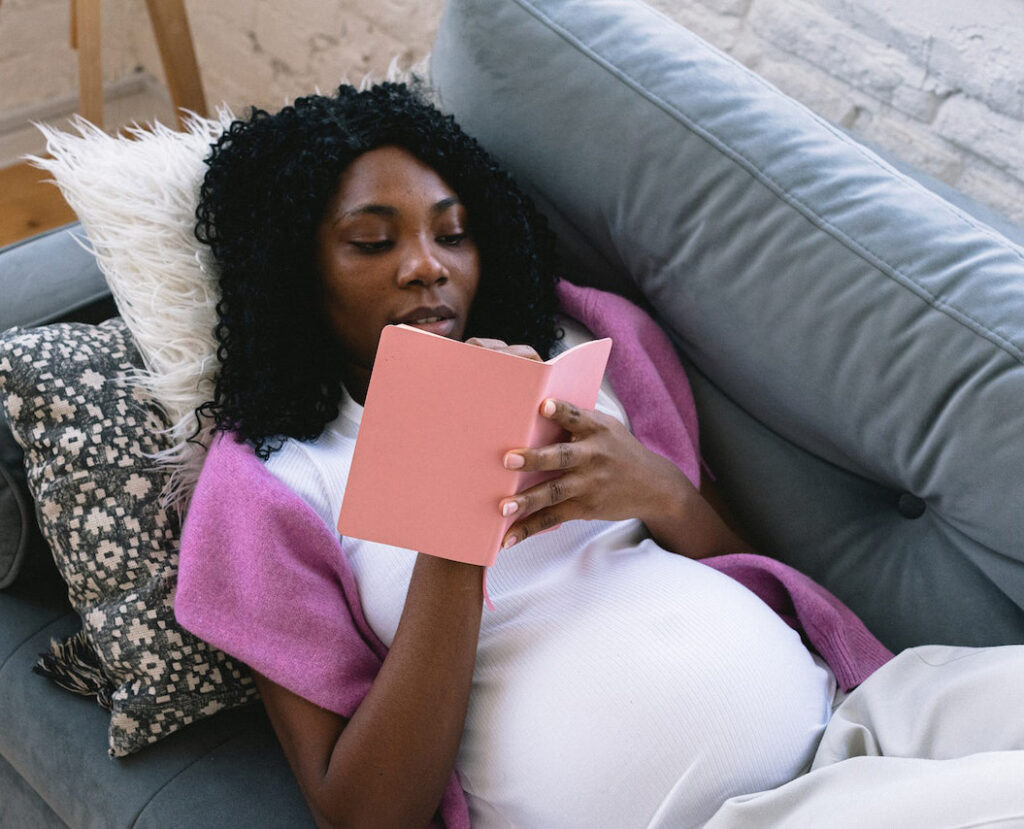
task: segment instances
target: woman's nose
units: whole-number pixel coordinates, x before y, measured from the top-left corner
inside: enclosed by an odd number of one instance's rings
[[[399,284],[403,287],[410,284],[427,286],[446,282],[448,278],[448,271],[426,241],[418,241],[409,246],[407,253],[403,258],[399,266],[398,277]]]

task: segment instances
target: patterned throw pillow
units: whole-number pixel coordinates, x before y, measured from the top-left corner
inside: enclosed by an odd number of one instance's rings
[[[114,319],[97,326],[68,323],[29,329],[12,329],[0,336],[0,398],[14,436],[25,450],[27,476],[41,525],[69,591],[69,600],[82,618],[83,630],[44,659],[44,672],[70,689],[92,694],[111,711],[109,754],[125,756],[195,721],[255,697],[255,687],[245,667],[176,626],[172,607],[177,571],[179,529],[175,513],[162,507],[159,496],[169,473],[149,457],[167,444],[167,420],[148,394],[131,380],[142,363],[122,320]]]

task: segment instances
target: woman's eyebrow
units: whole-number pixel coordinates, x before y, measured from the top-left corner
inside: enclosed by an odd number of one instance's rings
[[[398,215],[400,211],[395,206],[375,203],[366,203],[352,208],[341,213],[334,220],[335,224],[360,215],[376,215],[388,217],[393,217]],[[461,200],[456,196],[451,196],[442,199],[430,207],[430,212],[435,215],[439,215],[453,206],[461,205]]]
[[[372,203],[367,203],[355,207],[339,214],[335,220],[335,223],[360,215],[378,215],[391,217],[397,215],[399,211],[394,206]]]
[[[456,196],[450,196],[439,201],[431,208],[431,212],[436,215],[441,213],[453,206],[461,205],[461,200]]]

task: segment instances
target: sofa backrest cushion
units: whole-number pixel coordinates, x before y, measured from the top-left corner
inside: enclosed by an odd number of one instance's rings
[[[688,359],[701,413],[705,455],[759,548],[803,569],[845,599],[892,648],[936,640],[974,644],[1024,640],[1024,365],[1024,251],[991,228],[927,190],[724,54],[637,0],[450,0],[435,43],[430,72],[442,104],[535,195],[562,238],[567,272],[571,277],[646,298]]]

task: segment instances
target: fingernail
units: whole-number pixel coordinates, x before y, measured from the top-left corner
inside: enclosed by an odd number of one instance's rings
[[[506,517],[511,515],[517,511],[519,507],[518,503],[514,501],[510,501],[505,504],[502,509],[502,515]]]
[[[522,468],[524,466],[525,462],[524,458],[520,455],[513,453],[508,453],[504,459],[504,467],[511,470]]]
[[[556,405],[554,401],[550,399],[544,401],[542,405],[542,414],[549,417],[555,414],[556,409]]]
[[[506,537],[502,545],[502,549],[506,549],[516,544],[518,540],[514,534]]]

